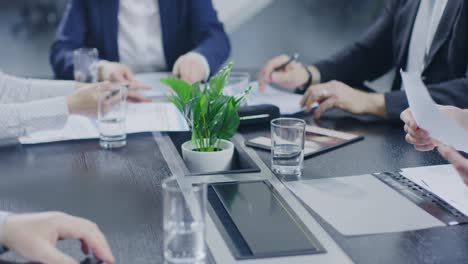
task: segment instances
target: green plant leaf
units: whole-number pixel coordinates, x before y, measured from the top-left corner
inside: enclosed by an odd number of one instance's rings
[[[176,94],[184,105],[189,102],[189,101],[192,97],[192,86],[186,82],[182,80],[180,80],[176,78],[163,78],[159,81],[164,84],[171,88]]]
[[[192,85],[174,78],[165,78],[160,81],[172,88],[176,95],[168,96],[168,98],[179,110],[184,116],[192,131],[192,142],[199,151],[213,151],[219,147],[219,140],[224,139],[229,140],[237,131],[240,121],[237,111],[241,103],[246,97],[251,90],[251,88],[246,89],[241,95],[233,96],[229,96],[223,95],[223,90],[232,70],[233,64],[229,63],[219,71],[216,75],[212,77],[209,83],[205,83],[203,90],[200,81]]]
[[[184,105],[179,98],[180,97],[173,96],[169,96],[167,97],[169,101],[173,103],[179,111],[183,113],[184,111]]]
[[[222,139],[229,139],[233,137],[236,132],[238,128],[240,123],[240,119],[237,111],[238,107],[236,107],[234,100],[235,99],[231,97],[226,107],[225,112],[222,128],[219,132],[219,138]]]
[[[210,79],[210,85],[209,94],[212,99],[213,99],[221,95],[222,95],[223,90],[232,70],[233,65],[232,62],[225,66],[215,75]]]

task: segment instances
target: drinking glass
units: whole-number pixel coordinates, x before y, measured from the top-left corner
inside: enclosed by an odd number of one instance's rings
[[[81,48],[74,51],[73,55],[74,75],[75,81],[79,82],[88,83],[92,83],[97,82],[98,70],[98,60],[99,62],[98,50],[95,48]]]
[[[271,164],[273,172],[281,176],[292,176],[299,177],[302,175],[304,155],[304,150],[305,130],[306,124],[304,120],[293,118],[279,118],[271,121],[271,141],[272,145],[271,150]]]
[[[245,72],[232,72],[229,77],[226,84],[225,90],[224,94],[232,96],[237,95],[242,93],[249,87],[250,81],[250,74]]]
[[[163,218],[164,240],[164,256],[167,263],[204,263],[206,257],[205,232],[206,228],[205,222],[207,203],[207,188],[205,184],[191,186],[190,190],[186,190],[186,197],[180,187],[176,178],[172,177],[164,181],[162,186],[163,190]]]
[[[98,126],[100,137],[100,146],[106,149],[118,148],[126,146],[126,130],[125,126],[126,112],[126,101],[128,92],[128,88],[126,85],[116,84],[110,84],[109,87],[99,87],[99,94],[98,121]],[[114,101],[117,97],[118,101]]]

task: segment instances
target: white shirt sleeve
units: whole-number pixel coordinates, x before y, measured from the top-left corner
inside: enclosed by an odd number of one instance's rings
[[[29,102],[13,104],[0,104],[0,146],[12,144],[17,142],[19,137],[21,137],[37,131],[48,129],[59,129],[65,126],[69,113],[65,97],[56,97]]]
[[[6,104],[7,103],[17,103],[30,101],[48,98],[68,95],[74,91],[75,87],[75,82],[71,81],[66,81],[44,80],[20,78],[8,75],[0,71],[0,103]]]

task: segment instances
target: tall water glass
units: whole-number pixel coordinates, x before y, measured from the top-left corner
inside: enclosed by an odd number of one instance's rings
[[[100,146],[106,149],[110,149],[123,147],[127,145],[126,136],[126,129],[125,125],[127,105],[126,104],[128,89],[126,85],[116,84],[110,84],[109,87],[99,87],[98,127],[100,136]]]
[[[206,226],[205,222],[207,203],[207,188],[205,184],[192,186],[189,190],[185,190],[185,195],[175,178],[168,178],[163,183],[163,218],[164,240],[164,256],[167,263],[204,263],[206,256],[205,234]]]
[[[305,130],[306,124],[304,120],[293,118],[279,118],[271,121],[271,141],[272,145],[271,152],[271,161],[272,171],[278,175],[283,176],[292,176],[299,177],[302,175],[304,155],[304,150]]]
[[[86,83],[92,83],[97,82],[98,76],[98,66],[99,56],[97,48],[81,48],[76,50],[75,50],[73,54],[74,76],[75,81]]]
[[[225,91],[224,93],[227,95],[231,95],[232,96],[237,95],[242,93],[249,87],[250,83],[250,74],[245,72],[232,72],[229,77],[226,84]]]

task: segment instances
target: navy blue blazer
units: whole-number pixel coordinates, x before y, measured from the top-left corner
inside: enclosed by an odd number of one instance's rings
[[[161,20],[163,44],[168,70],[172,68],[178,57],[190,51],[198,52],[206,58],[210,66],[211,73],[215,73],[226,60],[230,53],[230,44],[228,38],[213,6],[211,0],[158,0],[159,4]],[[60,24],[51,49],[50,60],[56,79],[73,79],[73,50],[84,47],[93,47],[98,49],[100,59],[119,62],[118,41],[118,22],[119,0],[69,0],[64,16]]]

